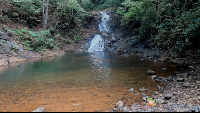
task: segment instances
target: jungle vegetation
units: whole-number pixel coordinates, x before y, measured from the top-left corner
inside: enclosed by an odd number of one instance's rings
[[[22,40],[29,50],[41,51],[47,49],[55,49],[60,47],[58,46],[67,43],[75,43],[82,39],[81,35],[82,33],[82,28],[88,24],[92,17],[91,16],[90,11],[95,10],[102,10],[108,8],[112,8],[116,16],[121,19],[119,24],[122,28],[126,28],[130,29],[132,35],[136,35],[140,42],[147,41],[147,47],[156,47],[175,52],[181,55],[185,55],[185,52],[195,55],[200,54],[200,0],[0,0],[0,5],[6,5],[9,7],[5,9],[1,9],[0,14],[0,19],[1,23],[5,24],[3,28],[9,32],[14,33],[19,36],[20,40]],[[28,25],[28,28],[16,28],[12,30],[7,27],[5,23],[14,23],[17,22],[24,25]],[[39,30],[34,30],[34,28],[42,28]]]

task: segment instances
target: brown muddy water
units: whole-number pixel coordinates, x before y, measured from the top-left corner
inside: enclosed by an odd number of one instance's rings
[[[99,52],[91,53],[68,54],[64,56],[55,58],[47,58],[35,61],[30,60],[20,64],[15,65],[11,65],[7,68],[0,71],[0,112],[29,112],[43,106],[47,112],[83,112],[106,111],[113,109],[120,98],[124,97],[124,104],[129,105],[142,102],[142,96],[134,95],[138,93],[146,93],[151,96],[157,89],[158,84],[162,86],[164,84],[154,82],[147,73],[148,70],[154,70],[158,76],[163,77],[173,76],[172,71],[177,70],[176,66],[162,62],[155,62],[152,60],[146,59],[142,60],[138,57],[130,58],[124,57],[114,53]],[[145,92],[139,92],[139,88],[143,87],[149,90]],[[131,93],[127,90],[134,87],[135,93]],[[167,68],[167,71],[162,71],[162,68]]]

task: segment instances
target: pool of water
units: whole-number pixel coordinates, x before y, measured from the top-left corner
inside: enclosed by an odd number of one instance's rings
[[[142,96],[134,95],[139,92],[139,88],[145,87],[148,91],[144,93],[154,92],[157,90],[156,87],[158,84],[162,85],[162,84],[152,81],[150,77],[147,75],[147,71],[151,69],[155,71],[158,76],[166,77],[170,75],[173,76],[172,71],[177,70],[176,66],[167,63],[161,62],[156,62],[155,64],[153,60],[146,59],[142,60],[138,57],[130,58],[124,57],[114,53],[101,52],[97,52],[93,53],[89,53],[67,54],[65,56],[54,58],[47,58],[34,61],[30,60],[16,65],[11,65],[7,68],[0,71],[0,111],[18,111],[32,111],[39,107],[44,107],[46,111],[70,111],[68,112],[75,111],[84,111],[103,111],[108,110],[114,107],[118,100],[122,97],[126,100],[126,104],[131,104],[142,101]],[[127,90],[134,87],[135,92],[134,94],[129,92]],[[167,68],[167,71],[162,71],[162,68]]]

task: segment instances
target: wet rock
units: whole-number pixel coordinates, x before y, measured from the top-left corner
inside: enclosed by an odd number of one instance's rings
[[[132,88],[128,90],[129,92],[134,93],[134,89]]]
[[[147,75],[155,75],[156,74],[155,71],[149,70],[147,71]]]
[[[156,91],[155,94],[156,95],[160,94]]]
[[[190,87],[190,83],[186,82],[181,85],[184,87]]]
[[[153,80],[158,76],[156,75],[152,75],[151,78]]]
[[[147,97],[143,97],[143,101],[146,101]]]
[[[44,107],[40,107],[38,108],[31,112],[45,112],[45,111]]]
[[[177,82],[184,82],[184,78],[177,78]]]
[[[164,99],[169,100],[173,97],[172,96],[171,94],[165,94]]]
[[[116,105],[116,108],[118,108],[122,110],[123,106],[123,102],[122,101],[118,101]]]

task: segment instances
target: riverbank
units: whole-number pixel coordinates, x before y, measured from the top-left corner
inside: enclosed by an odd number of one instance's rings
[[[138,95],[143,95],[143,98],[140,99],[144,101],[141,103],[135,103],[130,106],[123,103],[127,103],[121,99],[120,98],[117,104],[116,102],[116,106],[112,109],[108,111],[113,112],[120,112],[118,111],[125,112],[199,112],[200,110],[200,67],[198,59],[195,56],[193,58],[188,56],[188,57],[177,58],[176,54],[172,55],[171,55],[166,51],[156,51],[152,49],[134,48],[132,49],[136,52],[128,53],[123,53],[122,55],[126,57],[134,57],[139,56],[144,58],[145,59],[151,59],[155,62],[153,63],[160,62],[168,62],[173,64],[177,66],[180,70],[181,71],[175,72],[174,71],[173,76],[165,77],[157,77],[156,72],[152,74],[149,76],[147,71],[147,76],[151,77],[153,82],[158,82],[157,90],[158,91],[151,95],[147,95],[147,91],[142,92]],[[146,98],[151,98],[154,97],[156,101],[160,103],[156,106],[153,107],[149,106],[147,108],[148,101],[147,103]],[[164,87],[160,87],[158,83],[163,82],[165,83]],[[130,89],[130,93],[134,93],[135,90],[141,90],[139,89]],[[165,70],[167,69],[163,69],[163,71]],[[134,94],[137,95],[139,94]]]

